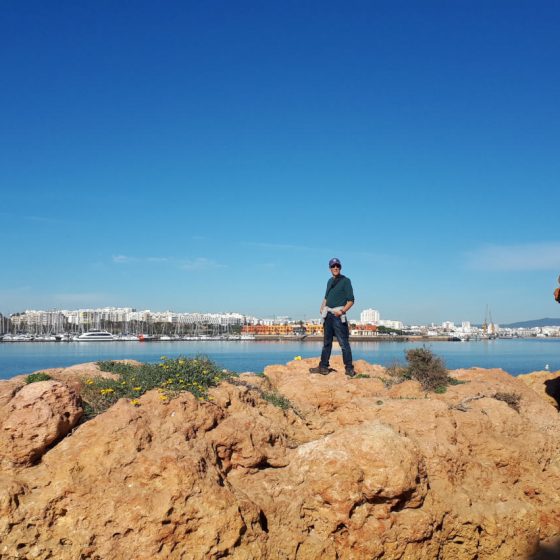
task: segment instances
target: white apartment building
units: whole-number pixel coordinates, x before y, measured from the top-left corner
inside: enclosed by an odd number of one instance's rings
[[[381,326],[397,330],[401,330],[405,327],[401,321],[391,320],[379,320],[377,323],[378,326]]]
[[[364,310],[360,313],[360,322],[366,324],[378,324],[380,318],[380,314],[377,310],[369,308]]]
[[[33,327],[44,327],[50,330],[62,330],[66,322],[65,311],[45,311],[27,310],[23,313],[15,314],[10,317],[11,321],[15,328],[22,329]]]

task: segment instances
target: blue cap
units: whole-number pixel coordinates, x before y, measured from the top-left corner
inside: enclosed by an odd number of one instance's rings
[[[340,260],[337,258],[331,258],[329,262],[329,268],[330,268],[334,265],[338,264],[338,265],[342,266]]]

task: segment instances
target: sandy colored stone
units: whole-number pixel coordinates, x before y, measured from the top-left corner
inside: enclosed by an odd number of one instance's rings
[[[386,388],[384,368],[360,361],[355,365],[362,378],[346,378],[340,357],[330,363],[336,371],[326,376],[309,374],[308,369],[319,360],[295,360],[285,366],[267,366],[265,376],[243,375],[210,391],[211,400],[203,403],[187,393],[165,403],[156,390],[143,395],[137,408],[124,398],[102,415],[83,424],[45,450],[40,461],[0,473],[0,558],[69,559],[221,559],[384,559],[505,560],[527,558],[541,540],[551,541],[560,534],[560,424],[558,412],[523,381],[500,370],[454,370],[451,375],[462,382],[442,394],[424,393],[414,381]],[[268,402],[271,395],[286,397],[292,406],[285,410]],[[519,395],[519,411],[502,399],[505,393]],[[13,385],[0,392],[9,407],[21,390],[8,398]]]
[[[83,413],[80,400],[74,391],[62,383],[53,380],[49,380],[23,385],[0,410],[1,429],[0,434],[0,459],[3,464],[30,465],[39,459],[45,452],[48,447],[65,436],[75,427]]]
[[[540,371],[527,374],[519,375],[518,378],[525,383],[540,395],[547,402],[556,408],[560,410],[560,371],[553,372],[545,371]]]

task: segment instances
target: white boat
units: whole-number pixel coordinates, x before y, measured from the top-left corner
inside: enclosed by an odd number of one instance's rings
[[[126,335],[121,335],[117,337],[116,336],[117,340],[122,341],[138,341],[138,336],[134,335],[124,334]]]
[[[116,337],[110,333],[106,331],[96,330],[91,330],[78,336],[74,336],[72,340],[81,342],[86,341],[112,341],[116,340]]]
[[[61,342],[69,342],[72,338],[72,336],[70,334],[66,333],[58,333],[60,334],[56,334],[55,337],[56,341]]]

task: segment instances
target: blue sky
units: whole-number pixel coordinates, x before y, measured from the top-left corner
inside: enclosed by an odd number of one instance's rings
[[[115,305],[183,311],[236,311],[263,316],[316,317],[328,276],[327,259],[337,255],[354,286],[356,304],[352,316],[371,306],[383,317],[411,323],[448,320],[482,322],[487,303],[497,323],[560,315],[552,296],[560,268],[560,236],[557,232],[560,154],[560,7],[556,1],[428,1],[324,2],[13,2],[3,5],[0,32],[2,70],[0,143],[1,239],[0,311]]]

